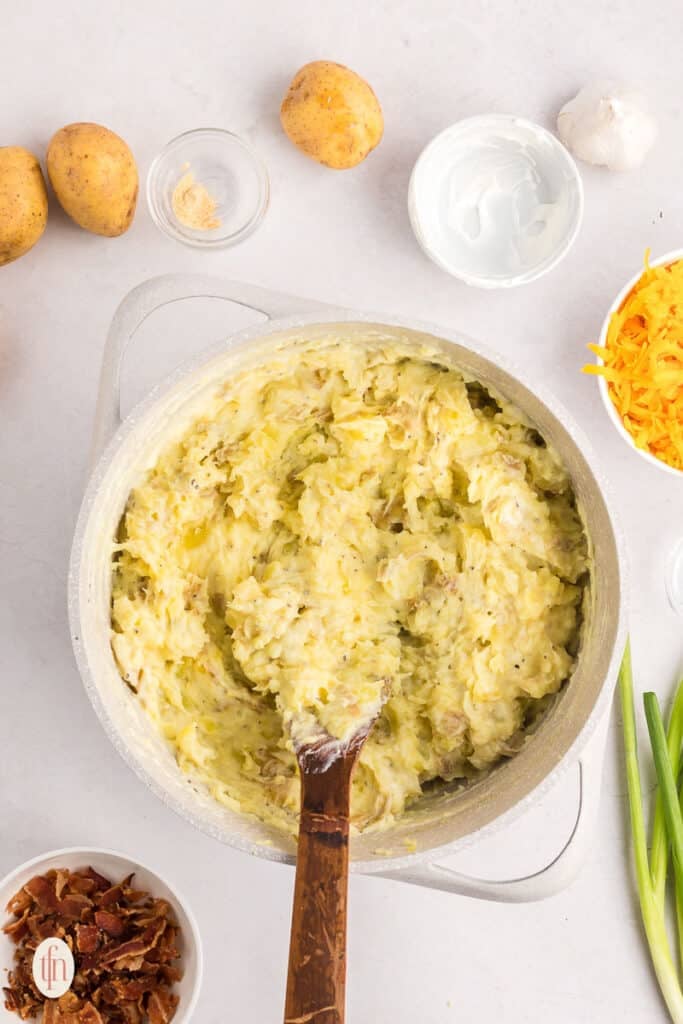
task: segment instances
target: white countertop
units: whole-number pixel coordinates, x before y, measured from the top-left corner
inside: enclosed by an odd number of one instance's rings
[[[683,158],[680,101],[683,24],[678,3],[527,0],[497,4],[444,0],[278,4],[267,0],[177,3],[123,0],[107,5],[37,1],[3,11],[2,144],[22,144],[42,155],[53,131],[73,120],[98,120],[122,134],[134,149],[143,178],[155,153],[180,130],[215,124],[245,134],[259,150],[271,171],[272,204],[261,229],[236,249],[202,255],[159,235],[142,200],[132,230],[119,240],[95,237],[75,228],[52,202],[47,233],[31,254],[0,271],[0,503],[2,675],[0,698],[0,874],[45,849],[84,844],[116,847],[162,870],[189,895],[205,939],[206,973],[197,1022],[281,1020],[292,882],[291,870],[236,853],[198,834],[164,808],[119,760],[91,711],[73,661],[66,618],[66,560],[84,481],[103,338],[115,307],[131,286],[166,271],[203,271],[259,283],[282,291],[457,327],[540,372],[596,441],[622,510],[632,561],[632,628],[637,685],[669,697],[681,658],[681,623],[665,602],[664,565],[683,526],[683,485],[632,455],[610,426],[593,381],[579,375],[587,341],[596,338],[605,309],[650,245],[656,255],[683,244],[681,177]],[[624,785],[618,734],[611,728],[602,807],[594,848],[581,876],[568,891],[540,905],[506,906],[481,903],[383,880],[353,877],[351,888],[349,1020],[381,1024],[491,1022],[574,1024],[666,1020],[646,957],[627,859]],[[464,115],[489,111],[517,113],[552,127],[556,110],[588,77],[623,73],[640,77],[660,115],[661,138],[643,170],[621,176],[582,167],[587,195],[584,229],[569,257],[550,276],[517,291],[489,293],[467,289],[428,262],[411,236],[405,201],[410,168],[424,143],[439,130]],[[367,76],[385,108],[386,138],[363,166],[351,172],[332,172],[302,158],[281,133],[277,118],[280,98],[297,66],[316,58],[339,60]],[[142,328],[128,366],[127,405],[179,359],[249,320],[214,303],[186,308],[161,311]],[[577,797],[573,771],[538,809],[501,835],[459,856],[457,864],[495,877],[538,866],[568,833]]]

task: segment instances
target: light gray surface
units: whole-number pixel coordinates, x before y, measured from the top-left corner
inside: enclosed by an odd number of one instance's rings
[[[73,2],[14,5],[3,14],[3,144],[23,144],[42,152],[53,130],[72,120],[96,119],[119,131],[133,146],[143,174],[157,150],[176,133],[206,123],[244,132],[268,162],[273,188],[271,208],[260,231],[235,250],[201,255],[176,245],[158,234],[142,205],[130,234],[112,241],[86,235],[53,208],[46,235],[33,253],[0,272],[1,501],[3,686],[0,696],[0,873],[44,849],[75,843],[119,847],[156,867],[191,897],[205,941],[206,974],[197,1020],[212,1024],[228,1019],[278,1020],[281,1016],[292,879],[291,870],[245,857],[204,838],[168,813],[126,768],[105,739],[81,688],[67,638],[65,582],[69,544],[83,482],[102,342],[115,305],[134,284],[155,273],[189,270],[222,274],[352,307],[378,309],[458,327],[528,366],[536,365],[599,445],[618,497],[633,560],[633,630],[638,684],[668,695],[681,658],[681,621],[667,608],[663,566],[682,527],[683,487],[633,455],[611,428],[593,382],[579,376],[584,342],[597,336],[604,310],[650,244],[655,254],[680,245],[680,169],[683,153],[679,108],[683,30],[677,3],[665,0],[650,11],[637,2],[612,4],[604,14],[588,0],[483,5],[473,2],[376,3],[220,4],[194,0],[182,14],[177,4],[126,1],[102,10]],[[503,908],[373,879],[352,880],[349,991],[350,1019],[390,1024],[504,1020],[519,1024],[666,1020],[645,959],[625,854],[623,781],[615,733],[609,744],[602,821],[592,858],[572,890],[546,904]],[[425,259],[410,233],[404,199],[411,165],[427,138],[460,116],[493,110],[520,114],[545,123],[587,77],[624,70],[640,75],[659,112],[662,134],[643,171],[621,176],[585,169],[586,217],[581,236],[565,262],[548,277],[513,293],[477,293],[453,281]],[[378,151],[354,172],[332,173],[300,157],[278,130],[277,107],[290,76],[301,63],[319,57],[341,60],[368,76],[385,106],[386,136]],[[164,310],[144,327],[125,379],[128,404],[193,346],[217,340],[226,315],[220,303]],[[574,806],[573,780],[568,777],[540,809],[497,839],[458,858],[457,866],[493,874],[535,867],[564,838]],[[234,327],[249,322],[244,312],[235,312]]]

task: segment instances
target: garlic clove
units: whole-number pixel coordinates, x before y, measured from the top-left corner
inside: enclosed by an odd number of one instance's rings
[[[657,125],[644,96],[636,90],[611,81],[598,81],[587,85],[561,109],[557,121],[558,134],[572,154],[585,162],[618,171],[630,170],[642,164],[657,137]]]

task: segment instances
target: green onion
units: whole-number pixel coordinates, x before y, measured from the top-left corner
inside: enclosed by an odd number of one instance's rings
[[[659,786],[653,828],[651,861],[648,854],[638,759],[630,645],[627,645],[619,676],[619,685],[622,709],[624,743],[634,857],[641,912],[655,972],[665,1001],[674,1024],[683,1024],[683,994],[666,927],[666,881],[669,847],[674,848],[673,864],[677,896],[677,917],[679,924],[679,944],[682,935],[683,909],[683,828],[677,782],[683,732],[683,681],[679,684],[666,736],[656,695],[647,693],[644,698],[646,714]]]

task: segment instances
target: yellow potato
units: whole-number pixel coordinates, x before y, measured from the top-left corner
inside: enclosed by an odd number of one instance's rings
[[[381,140],[383,132],[383,117],[380,105],[374,92],[366,81],[347,67],[333,62],[317,61],[303,66],[293,78],[282,104],[280,114],[282,126],[288,137],[304,154],[333,169],[348,169],[360,163]]]
[[[76,123],[64,127],[53,136],[47,151],[47,170],[54,191],[65,212],[81,227],[96,234],[112,237],[123,234],[130,227],[135,211],[138,192],[138,174],[132,152],[120,137],[105,127],[91,123]]]
[[[24,148],[16,146],[0,147],[0,267],[24,255],[42,236],[47,222],[48,204],[45,181],[37,158]]]

